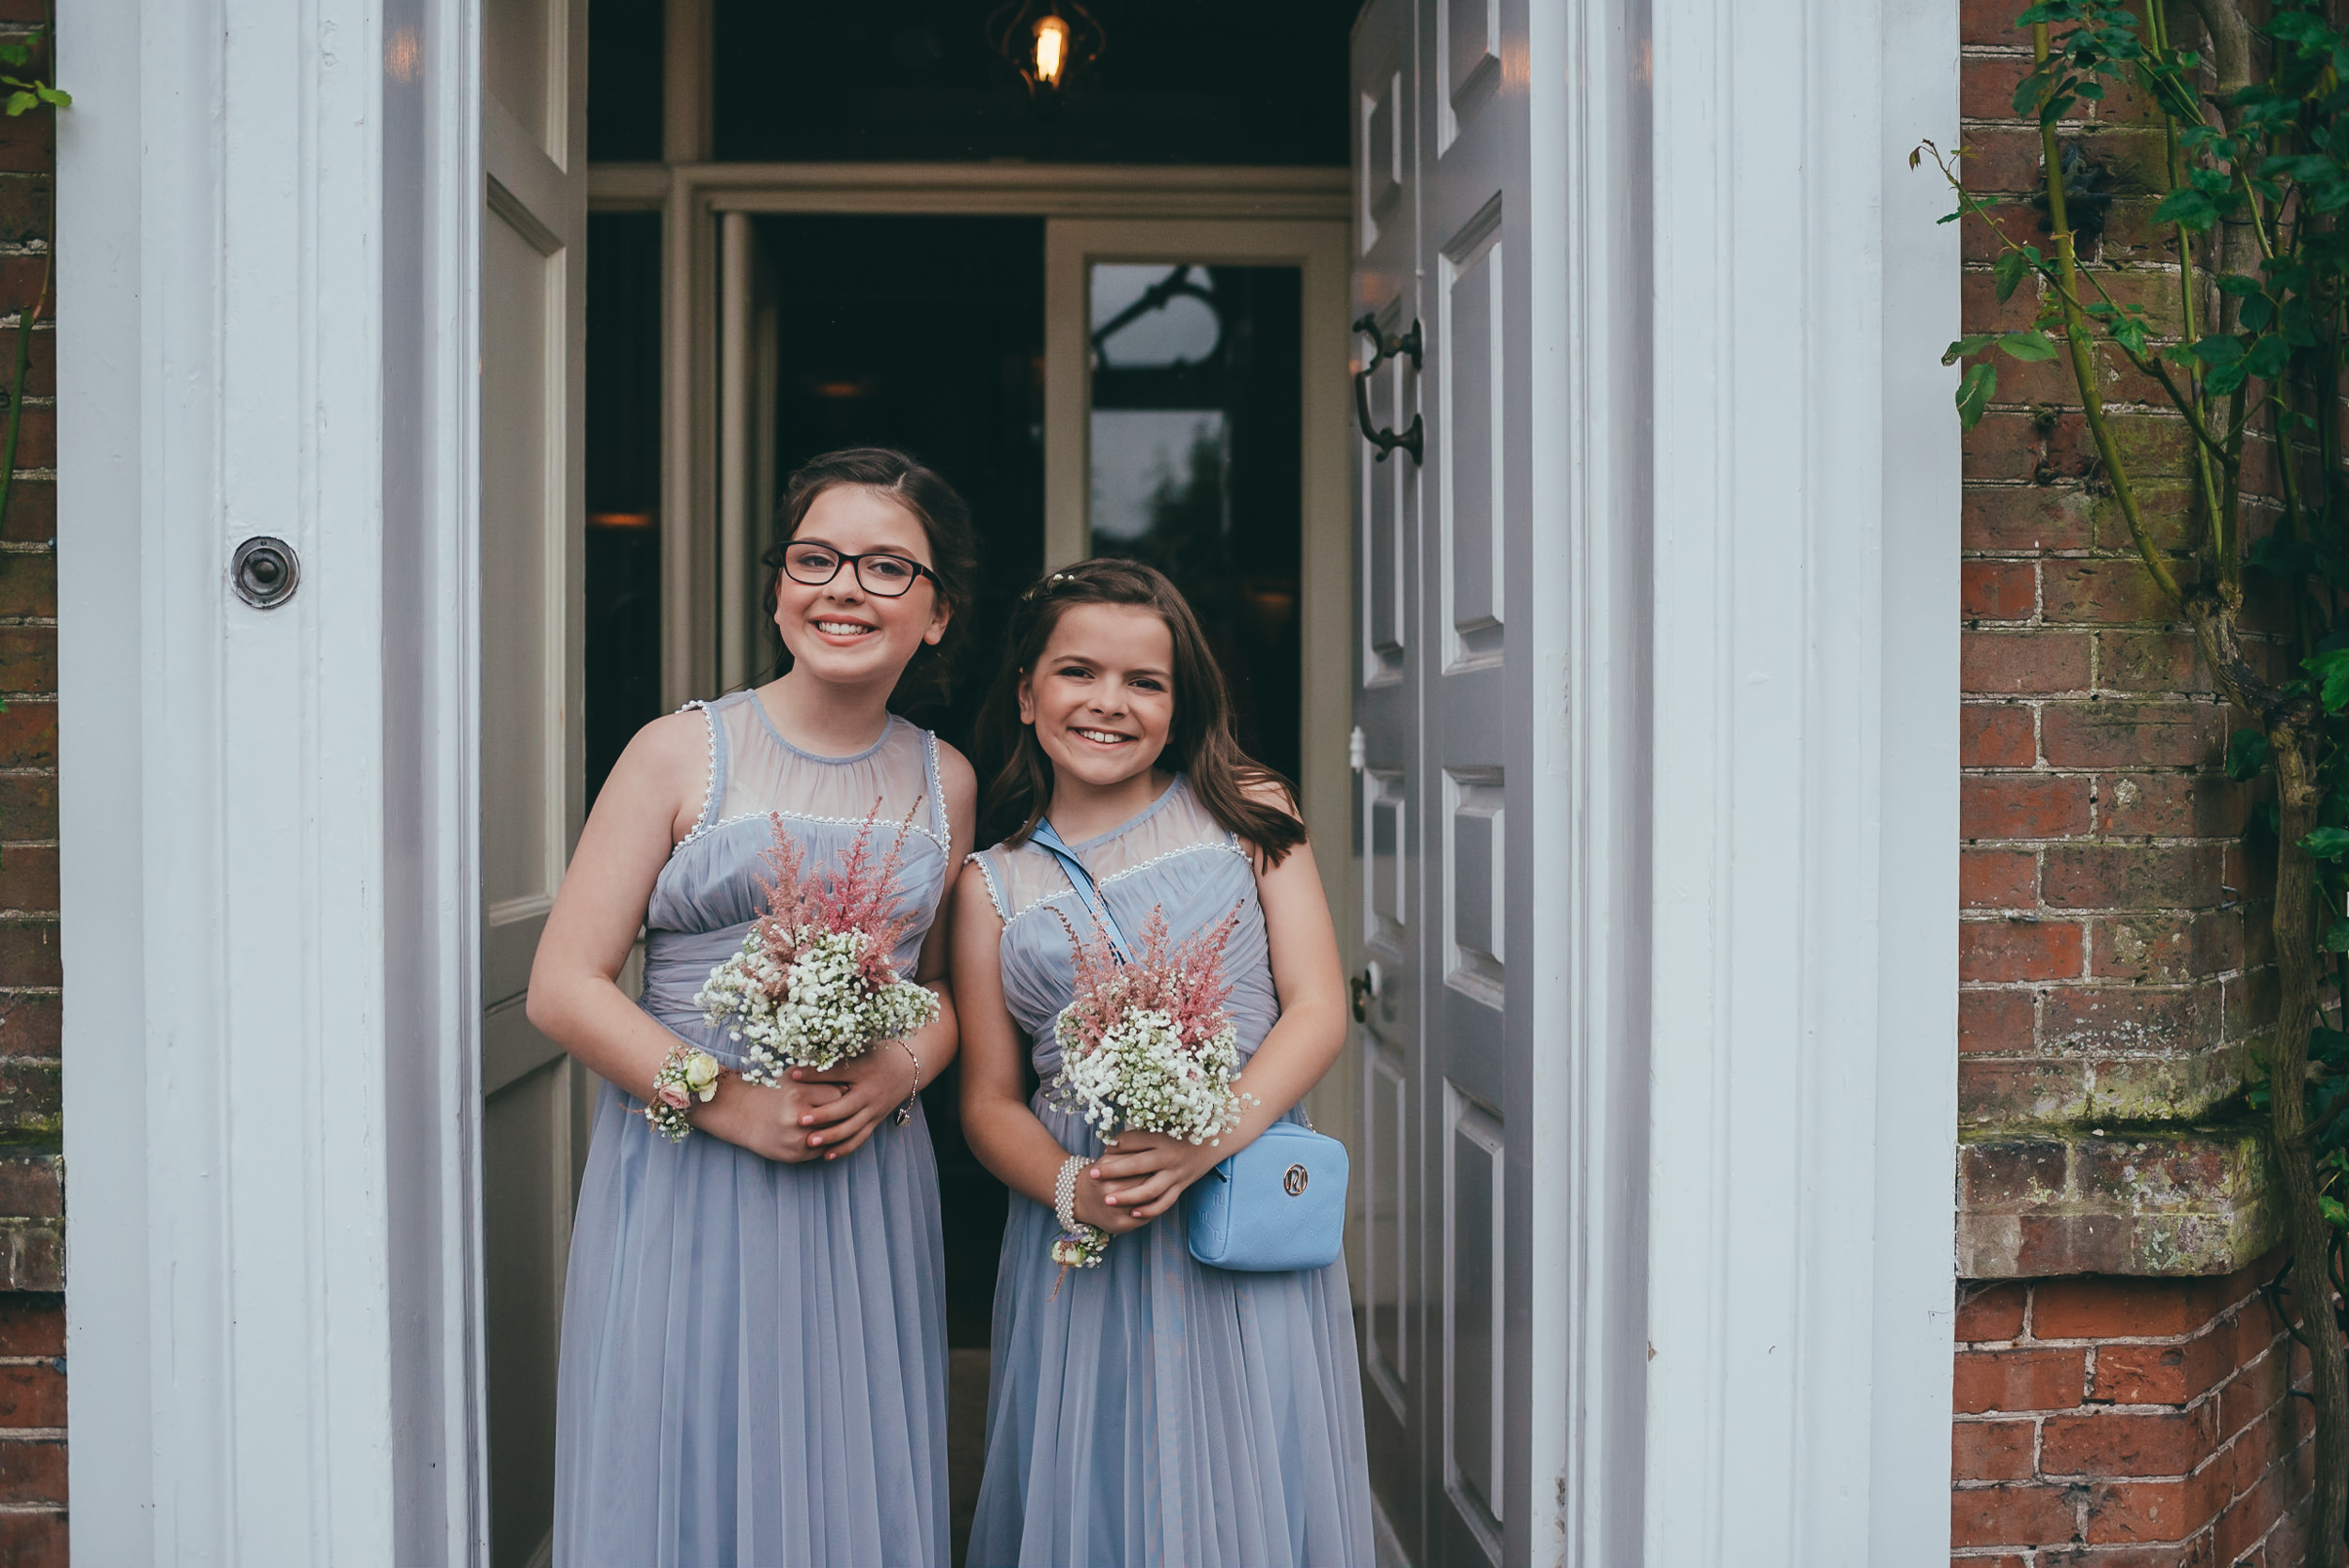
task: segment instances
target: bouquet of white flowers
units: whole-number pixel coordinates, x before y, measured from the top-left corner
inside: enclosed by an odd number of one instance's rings
[[[867,818],[836,874],[809,874],[802,848],[776,815],[772,844],[764,855],[773,877],[760,879],[768,908],[754,923],[738,954],[716,967],[694,1000],[708,1020],[745,1045],[744,1080],[766,1085],[782,1084],[794,1065],[826,1069],[881,1042],[911,1033],[938,1017],[939,1000],[928,988],[899,979],[892,956],[913,916],[895,910],[894,878],[902,859],[910,813],[887,855],[876,861],[871,847],[878,809]]]
[[[1237,1032],[1223,1006],[1231,989],[1221,971],[1222,949],[1239,916],[1237,908],[1216,925],[1173,944],[1162,910],[1152,911],[1136,961],[1121,963],[1105,932],[1085,944],[1068,928],[1076,953],[1074,998],[1054,1021],[1063,1062],[1050,1088],[1059,1105],[1078,1111],[1112,1146],[1122,1129],[1154,1132],[1214,1146],[1255,1098],[1234,1087],[1240,1070]],[[1097,1263],[1109,1238],[1093,1226],[1066,1227],[1052,1246],[1052,1258],[1066,1266],[1091,1266]]]

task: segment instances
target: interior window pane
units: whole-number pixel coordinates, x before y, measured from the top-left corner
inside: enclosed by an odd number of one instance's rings
[[[1300,275],[1294,266],[1241,267],[1168,261],[1093,264],[1088,282],[1089,330],[1092,340],[1088,517],[1094,551],[1146,561],[1168,574],[1196,610],[1233,691],[1241,743],[1251,755],[1295,780],[1299,761],[1300,640],[1298,614],[1301,553]]]

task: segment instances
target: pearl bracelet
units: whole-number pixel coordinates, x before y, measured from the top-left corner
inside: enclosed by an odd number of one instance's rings
[[[894,1114],[896,1125],[903,1126],[910,1122],[918,1100],[921,1089],[922,1068],[918,1056],[912,1051],[909,1043],[900,1038],[894,1040],[907,1054],[914,1066],[914,1078],[913,1086],[908,1099]]]
[[[1070,1156],[1060,1168],[1055,1184],[1055,1210],[1061,1232],[1050,1247],[1050,1258],[1064,1268],[1096,1266],[1103,1260],[1110,1238],[1105,1231],[1078,1219],[1074,1213],[1075,1186],[1079,1174],[1089,1162],[1085,1156]]]

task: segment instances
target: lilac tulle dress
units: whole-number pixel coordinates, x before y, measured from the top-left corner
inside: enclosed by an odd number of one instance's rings
[[[971,1567],[1161,1564],[1201,1568],[1368,1565],[1374,1558],[1363,1421],[1349,1294],[1343,1260],[1316,1272],[1252,1274],[1208,1268],[1190,1257],[1180,1204],[1140,1231],[1113,1238],[1103,1265],[1061,1275],[1048,1252],[1059,1226],[1050,1209],[1013,1194],[998,1274],[985,1470],[968,1552]],[[1137,939],[1154,907],[1162,909],[1176,940],[1242,909],[1224,954],[1242,1058],[1253,1053],[1279,1017],[1264,919],[1248,854],[1178,778],[1145,813],[1072,849],[1095,876],[1121,928]],[[1048,1084],[1060,1066],[1051,1023],[1074,994],[1070,936],[1054,910],[1088,936],[1091,923],[1066,876],[1047,852],[1026,843],[976,855],[1001,918],[1003,990],[1013,1017],[1033,1040],[1033,1064]],[[1076,1113],[1056,1109],[1040,1089],[1031,1106],[1070,1153],[1096,1155],[1103,1147]]]
[[[569,1255],[560,1355],[553,1562],[560,1568],[715,1568],[719,1565],[944,1564],[948,1555],[944,1301],[938,1181],[928,1131],[919,1111],[903,1126],[885,1119],[864,1145],[839,1162],[776,1163],[704,1133],[671,1146],[642,1119],[642,1100],[601,1088]],[[913,812],[897,888],[917,917],[895,956],[909,978],[943,889],[949,843],[933,735],[894,718],[876,745],[849,758],[815,757],[788,744],[747,691],[706,706],[712,738],[708,796],[699,824],[663,866],[649,902],[643,1008],[687,1041],[739,1066],[739,1044],[703,1021],[692,1000],[713,966],[736,952],[759,905],[758,877],[776,812],[806,848],[811,869],[835,864],[878,805],[881,843]]]

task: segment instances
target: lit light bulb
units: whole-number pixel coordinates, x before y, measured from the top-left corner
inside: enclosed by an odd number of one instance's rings
[[[1049,14],[1034,23],[1034,68],[1037,81],[1045,86],[1057,86],[1066,62],[1069,29],[1066,21],[1055,14]]]

